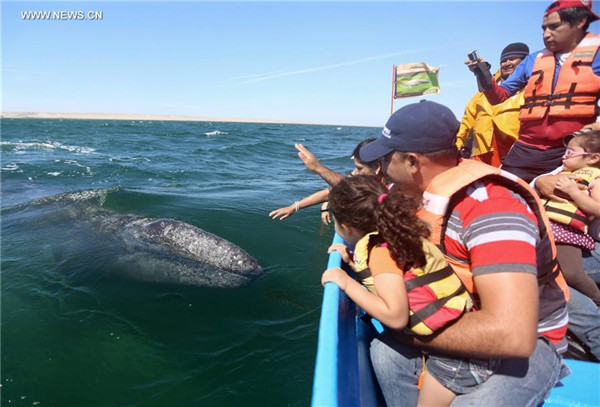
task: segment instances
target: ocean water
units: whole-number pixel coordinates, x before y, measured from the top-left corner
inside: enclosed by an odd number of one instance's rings
[[[293,148],[294,142],[302,142],[331,168],[345,172],[353,169],[349,156],[358,141],[378,134],[374,128],[270,124],[142,121],[1,119],[1,403],[6,406],[307,406],[310,402],[322,291],[319,278],[326,264],[326,251],[334,230],[321,224],[318,207],[303,210],[285,221],[272,221],[267,213],[326,186],[323,180],[306,170]],[[171,218],[188,223],[232,241],[257,258],[266,273],[245,287],[227,289],[144,282],[125,277],[115,263],[121,249],[97,230],[107,217]]]

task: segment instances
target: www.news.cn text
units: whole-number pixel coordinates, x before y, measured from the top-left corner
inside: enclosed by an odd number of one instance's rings
[[[95,21],[103,19],[103,11],[80,11],[21,11],[21,18],[24,20],[45,20],[52,21],[50,20],[63,21],[76,21],[91,20]]]

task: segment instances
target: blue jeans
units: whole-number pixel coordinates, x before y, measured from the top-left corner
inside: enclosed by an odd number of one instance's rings
[[[531,357],[527,359],[523,358],[502,359],[498,371],[471,393],[458,395],[451,406],[537,406],[542,403],[559,380],[570,372],[554,348],[546,340],[540,338]],[[417,382],[422,370],[421,351],[417,348],[399,343],[391,335],[384,333],[371,342],[371,361],[388,407],[404,406],[411,407],[416,406],[418,395]]]
[[[589,251],[583,251],[582,258],[582,265],[584,272],[590,276],[597,284],[600,284],[600,242],[596,242],[595,250]]]
[[[600,310],[589,297],[570,287],[570,299],[568,303],[569,323],[569,330],[578,338],[589,347],[591,352],[596,358],[600,360]]]
[[[481,384],[488,380],[497,370],[500,365],[501,359],[495,359],[453,358],[437,354],[430,354],[426,362],[426,369],[432,377],[436,379],[441,384],[455,393],[469,393],[474,390]]]

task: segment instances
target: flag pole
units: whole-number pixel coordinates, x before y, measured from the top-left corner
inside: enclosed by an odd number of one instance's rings
[[[391,99],[391,102],[390,117],[393,113],[393,106],[395,94],[395,89],[396,71],[396,67],[397,66],[393,65],[392,88]]]

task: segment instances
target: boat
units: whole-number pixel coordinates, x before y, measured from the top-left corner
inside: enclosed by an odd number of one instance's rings
[[[365,313],[334,283],[326,283],[324,289],[318,339],[318,344],[313,383],[311,407],[361,407],[386,406],[378,389],[370,363],[368,349],[371,340],[382,327],[377,321],[369,323],[363,321],[361,317]],[[556,385],[542,407],[600,407],[600,364],[586,361],[564,359],[573,373]],[[335,251],[329,255],[327,268],[342,266],[341,256]],[[332,244],[344,242],[339,235],[335,234]]]

